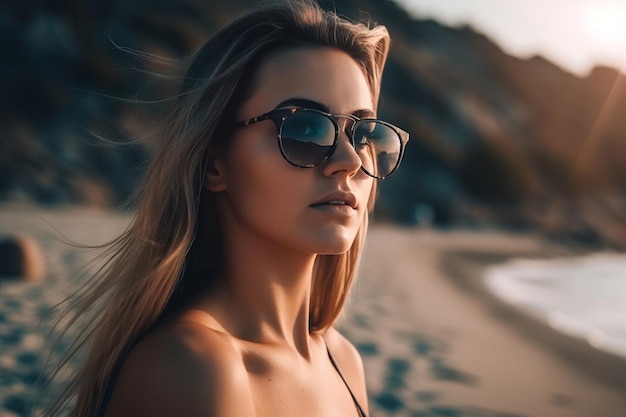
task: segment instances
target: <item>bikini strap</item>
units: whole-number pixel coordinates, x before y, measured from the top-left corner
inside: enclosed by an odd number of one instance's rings
[[[328,355],[333,366],[337,372],[347,388],[358,410],[361,417],[367,417],[367,415],[354,394],[346,380],[337,363],[327,343],[325,338],[323,338],[326,348]]]

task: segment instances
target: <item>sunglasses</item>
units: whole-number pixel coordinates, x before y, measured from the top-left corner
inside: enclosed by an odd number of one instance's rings
[[[370,118],[359,118],[353,115],[333,114],[307,108],[287,107],[277,109],[245,121],[238,122],[236,126],[246,126],[266,120],[272,120],[276,126],[278,143],[282,155],[287,162],[296,167],[309,168],[318,166],[331,157],[337,146],[339,134],[342,130],[347,133],[353,146],[361,161],[361,169],[368,175],[375,178],[383,179],[395,171],[401,162],[405,146],[409,139],[409,133],[387,122]],[[349,121],[340,127],[342,119]]]

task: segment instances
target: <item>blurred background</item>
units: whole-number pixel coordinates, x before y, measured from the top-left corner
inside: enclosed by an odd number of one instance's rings
[[[626,260],[626,122],[626,2],[622,0],[528,0],[523,2],[482,0],[320,0],[322,6],[354,19],[367,16],[389,28],[393,43],[382,87],[380,117],[403,127],[412,134],[401,169],[382,183],[362,279],[362,297],[342,328],[364,355],[374,415],[507,417],[623,417],[626,367],[618,357],[626,357]],[[10,0],[0,3],[1,56],[0,65],[0,235],[30,234],[34,241],[22,240],[22,251],[41,252],[44,262],[18,274],[45,278],[46,284],[0,281],[0,417],[31,416],[28,400],[41,380],[38,351],[44,339],[35,322],[44,317],[73,269],[90,256],[66,247],[55,232],[83,243],[99,243],[128,222],[133,207],[125,206],[159,141],[158,127],[173,87],[163,75],[172,74],[175,64],[201,45],[212,33],[253,4],[254,0]],[[507,337],[509,327],[524,328],[522,334],[550,346],[550,359],[520,347],[527,343]],[[554,263],[518,263],[502,267],[501,262],[514,257],[550,257],[568,255]],[[562,339],[526,322],[527,315],[579,340]],[[506,305],[528,309],[501,328],[493,317],[515,314]],[[509,370],[507,352],[520,354],[521,369]],[[509,348],[492,353],[487,343],[513,340]],[[486,310],[475,316],[468,301],[477,297]],[[449,288],[443,276],[457,277]],[[600,348],[614,355],[603,356],[593,349]],[[380,265],[399,260],[392,268]],[[486,272],[485,265],[501,265]]]
[[[623,246],[626,242],[626,165],[622,161],[626,151],[626,126],[621,119],[626,103],[624,77],[618,70],[624,59],[624,29],[621,24],[625,6],[620,0],[531,1],[520,4],[482,0],[467,1],[389,0],[373,1],[340,0],[324,5],[352,18],[369,15],[389,28],[394,43],[383,84],[381,116],[402,126],[413,135],[401,171],[384,183],[375,219],[411,224],[432,223],[439,227],[496,225],[517,229],[535,229],[552,236],[600,245]],[[145,72],[168,72],[165,58],[149,64],[129,50],[180,60],[194,50],[215,30],[250,5],[251,1],[112,1],[33,0],[3,2],[0,11],[0,29],[3,39],[0,87],[0,199],[52,206],[71,204],[117,207],[135,188],[158,137],[157,120],[165,105],[138,107],[127,100],[165,98],[169,89]],[[141,136],[143,143],[113,147],[93,135],[123,143]]]

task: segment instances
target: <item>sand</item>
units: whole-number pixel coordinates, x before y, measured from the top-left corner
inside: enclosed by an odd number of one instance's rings
[[[88,209],[43,210],[32,207],[14,206],[1,206],[0,211],[0,235],[22,234],[37,240],[44,257],[44,276],[39,282],[27,281],[19,277],[0,277],[0,417],[30,416],[35,415],[31,409],[32,399],[38,398],[47,375],[42,370],[43,348],[49,335],[50,309],[76,288],[79,282],[78,275],[71,279],[79,267],[84,265],[97,253],[92,250],[79,250],[65,242],[70,241],[86,244],[100,244],[119,233],[128,222],[128,216]]]
[[[371,230],[358,284],[342,328],[361,350],[365,361],[372,412],[374,416],[574,417],[626,417],[626,361],[591,348],[587,343],[562,335],[491,296],[481,284],[481,277],[486,267],[514,256],[541,256],[562,255],[566,250],[549,244],[540,238],[491,232],[442,232],[406,230],[381,225]]]
[[[487,292],[480,279],[485,268],[513,256],[549,256],[563,251],[540,238],[492,231],[486,232],[414,230],[375,224],[371,228],[359,276],[352,299],[339,326],[361,351],[366,371],[372,416],[442,417],[520,417],[626,417],[626,361],[591,348],[587,343],[558,334],[546,325],[501,302]],[[55,211],[18,207],[0,207],[0,234],[24,233],[38,240],[46,259],[46,272],[43,281],[0,280],[0,417],[28,416],[27,401],[37,395],[39,388],[37,381],[41,373],[41,351],[47,326],[39,323],[48,316],[48,308],[77,284],[66,277],[94,253],[79,250],[62,243],[59,233],[83,243],[101,243],[122,229],[129,217],[95,210],[79,209]]]

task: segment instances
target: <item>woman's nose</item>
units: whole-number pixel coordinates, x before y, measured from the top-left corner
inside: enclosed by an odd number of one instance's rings
[[[330,176],[340,172],[344,172],[351,176],[355,175],[360,170],[362,162],[353,145],[352,140],[347,133],[345,128],[341,128],[335,149],[331,156],[327,159],[323,165],[323,170],[325,175]]]

